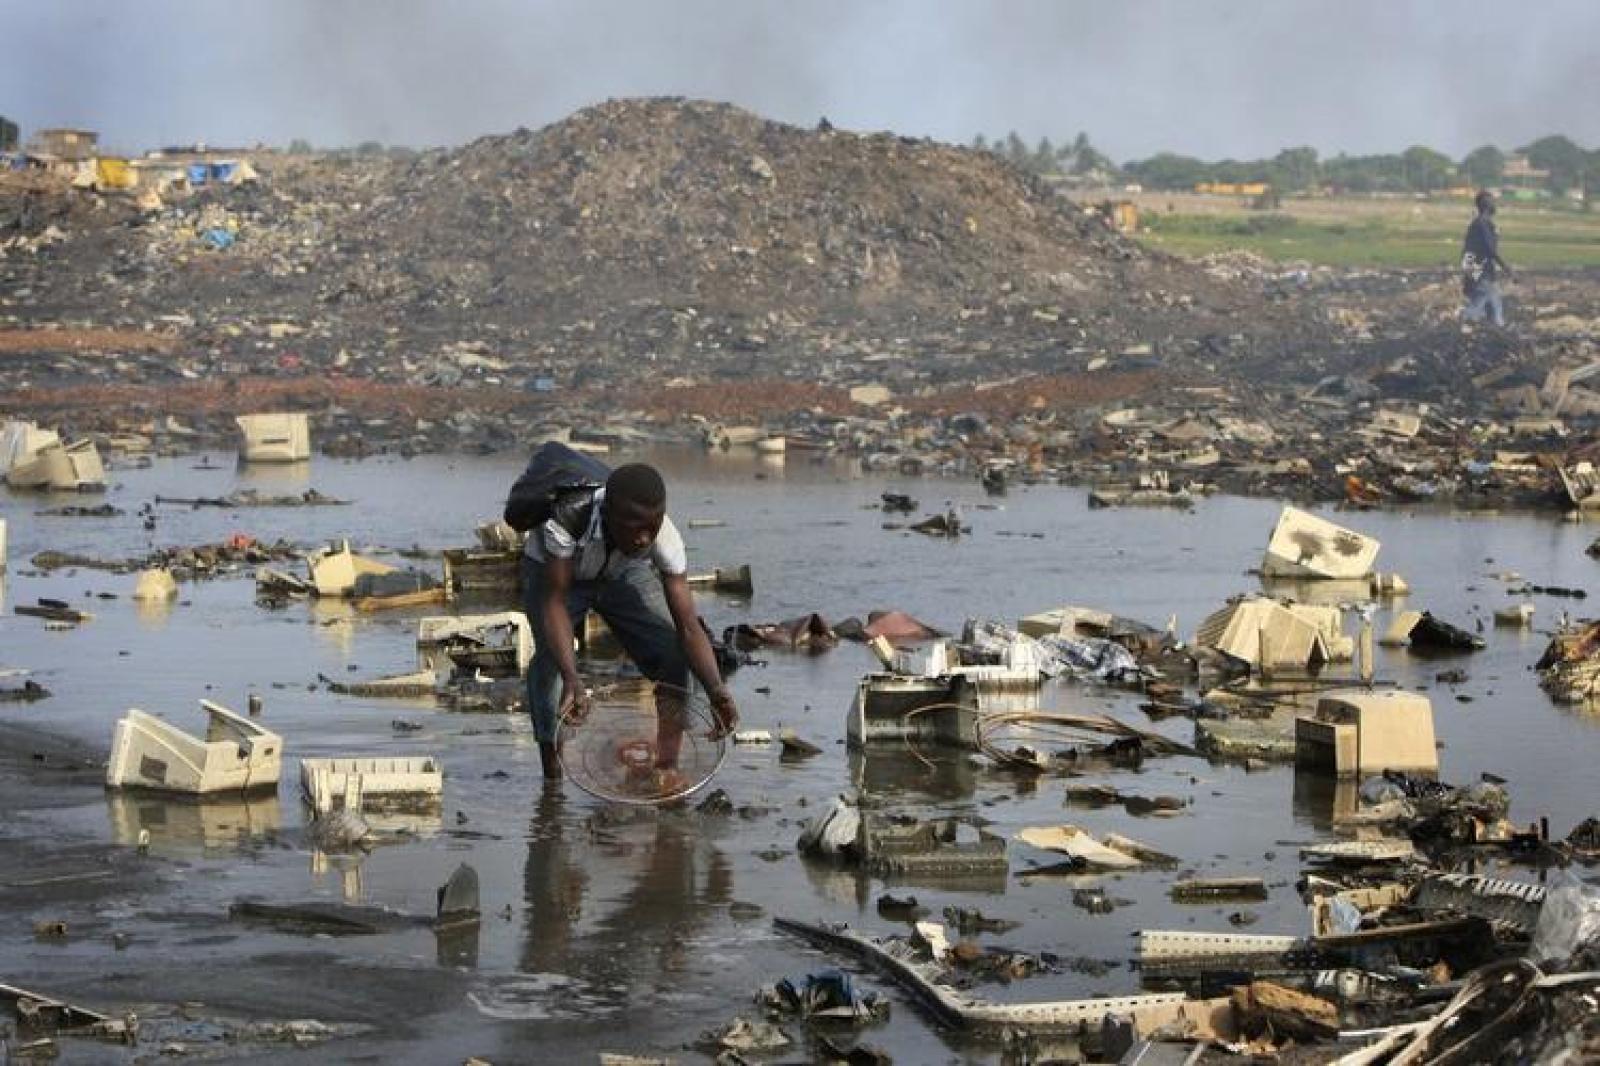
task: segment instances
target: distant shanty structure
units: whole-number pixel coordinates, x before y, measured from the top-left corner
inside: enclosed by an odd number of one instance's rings
[[[61,127],[36,130],[23,154],[7,161],[10,167],[37,167],[69,180],[75,187],[103,193],[124,192],[138,196],[141,209],[155,210],[170,191],[180,196],[206,185],[247,183],[259,179],[249,157],[251,150],[213,147],[202,144],[157,148],[142,158],[106,155],[99,150],[100,133],[94,130]],[[0,117],[0,151],[6,151],[8,132],[14,145],[17,127]]]
[[[181,183],[192,189],[211,184],[233,184],[257,180],[258,175],[247,157],[252,150],[233,148],[217,148],[199,144],[191,146],[169,146],[149,151],[143,158],[131,160],[130,165],[139,177],[139,185],[164,189],[175,183]]]
[[[97,155],[99,136],[98,132],[92,130],[71,128],[44,128],[36,131],[29,146],[30,153],[48,160],[66,162],[79,162],[91,159]]]

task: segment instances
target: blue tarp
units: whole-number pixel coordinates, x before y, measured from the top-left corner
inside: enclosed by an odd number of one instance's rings
[[[237,162],[217,162],[210,164],[210,176],[211,180],[225,183],[231,181],[237,166]]]
[[[201,234],[201,239],[208,245],[217,250],[224,250],[232,246],[236,239],[234,234],[228,230],[219,227],[206,230]]]
[[[189,183],[194,186],[204,185],[207,181],[210,171],[209,164],[202,162],[188,163],[187,170],[187,178]]]
[[[888,1002],[876,993],[858,991],[847,973],[839,970],[829,970],[809,975],[801,982],[786,978],[778,982],[766,995],[767,1002],[806,1018],[821,1017],[861,1022],[888,1015]]]

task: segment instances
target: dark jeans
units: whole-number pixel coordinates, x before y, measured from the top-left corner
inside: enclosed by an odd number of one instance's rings
[[[651,680],[683,690],[688,686],[689,671],[657,572],[647,558],[628,562],[614,575],[590,581],[573,581],[566,604],[575,635],[581,633],[584,619],[590,610],[598,612],[639,670]],[[528,670],[526,700],[538,741],[551,742],[555,739],[558,707],[561,694],[561,678],[544,631],[541,606],[545,584],[545,565],[524,555],[521,562],[523,606],[535,638],[535,653]]]

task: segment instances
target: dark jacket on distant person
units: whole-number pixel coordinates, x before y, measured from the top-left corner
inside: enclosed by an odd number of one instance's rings
[[[1493,221],[1488,215],[1480,213],[1471,221],[1465,236],[1462,261],[1463,281],[1469,294],[1482,284],[1497,280],[1499,259],[1497,230]]]

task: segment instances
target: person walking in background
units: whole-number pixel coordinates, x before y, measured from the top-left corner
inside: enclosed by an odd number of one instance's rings
[[[1466,232],[1462,255],[1463,290],[1466,301],[1461,317],[1469,321],[1479,321],[1486,317],[1497,327],[1505,326],[1503,300],[1499,285],[1499,277],[1511,278],[1512,270],[1499,253],[1497,230],[1493,220],[1496,210],[1494,196],[1486,190],[1481,190],[1475,198],[1477,213]]]

